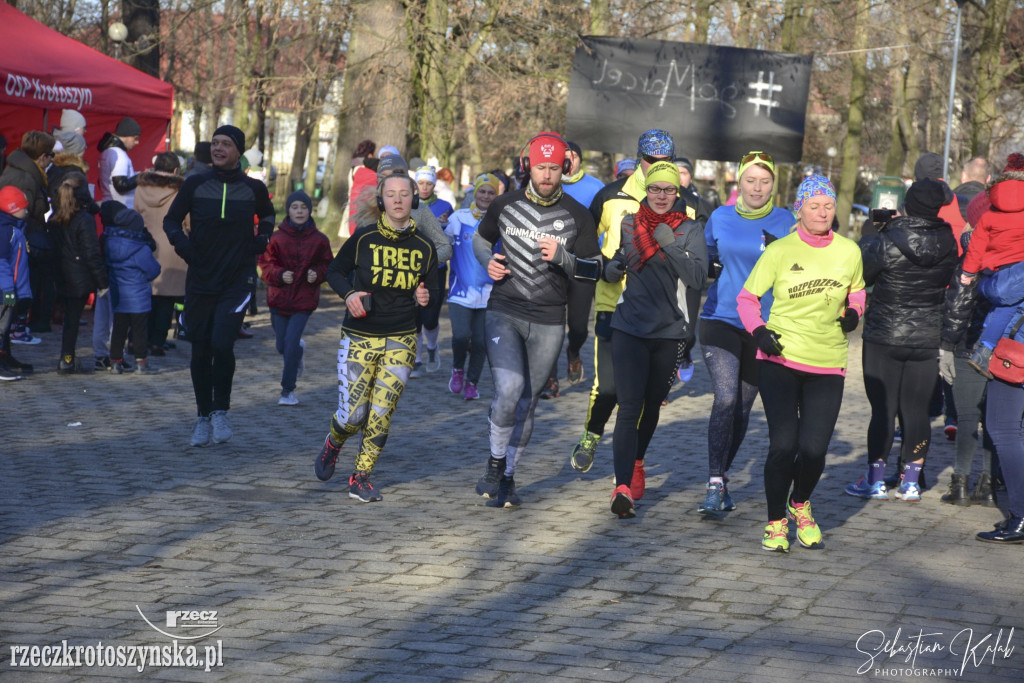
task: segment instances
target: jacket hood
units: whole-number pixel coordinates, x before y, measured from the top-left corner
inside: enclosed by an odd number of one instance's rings
[[[128,151],[119,137],[112,133],[106,131],[97,146],[98,151],[102,152],[111,147],[118,147],[123,150]]]
[[[148,231],[143,225],[140,229],[136,229],[118,226],[105,229],[103,234],[104,248],[105,253],[111,249],[116,249],[115,245],[124,242],[119,248],[123,249],[127,248],[130,251],[135,251],[139,246],[143,246],[147,247],[151,250],[155,250],[156,246],[155,242]]]
[[[21,149],[17,149],[7,157],[7,165],[20,170],[30,175],[45,188],[46,182],[45,176],[32,159]]]
[[[990,188],[989,195],[992,205],[996,210],[1007,213],[1016,213],[1024,211],[1024,178],[1006,177],[1000,176],[1000,180]],[[1015,173],[1014,176],[1023,174]]]
[[[5,225],[22,230],[24,230],[27,224],[25,220],[14,217],[14,216],[3,211],[0,211],[0,225]]]
[[[891,221],[883,232],[907,259],[919,267],[930,267],[939,263],[951,253],[957,253],[957,246],[950,225],[943,221],[935,221],[920,217],[902,216]]]
[[[176,192],[181,187],[184,182],[184,177],[179,175],[157,171],[144,171],[138,175],[138,186],[167,187],[173,188]]]
[[[58,167],[65,168],[72,168],[80,170],[83,173],[87,173],[90,167],[81,157],[65,152],[58,152],[53,159],[53,164]]]

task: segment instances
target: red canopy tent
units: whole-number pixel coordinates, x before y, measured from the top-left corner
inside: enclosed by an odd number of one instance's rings
[[[140,170],[150,167],[153,155],[165,149],[167,130],[172,114],[173,89],[171,85],[94,50],[35,21],[5,2],[0,2],[0,24],[4,30],[4,48],[0,54],[0,131],[8,139],[8,153],[19,146],[22,134],[29,130],[51,131],[59,126],[62,109],[76,109],[88,120],[85,135],[87,146],[85,159],[90,165],[90,181],[95,183],[98,154],[96,147],[105,132],[113,132],[122,116],[130,116],[138,121],[142,130],[140,142],[130,153],[135,169]]]

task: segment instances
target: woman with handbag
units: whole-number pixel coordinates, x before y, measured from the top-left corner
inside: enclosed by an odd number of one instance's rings
[[[876,236],[862,245],[865,283],[875,286],[865,314],[863,333],[863,369],[865,388],[872,410],[867,437],[868,471],[859,481],[846,486],[845,494],[866,499],[888,500],[888,489],[884,480],[886,462],[893,443],[895,416],[901,413],[903,426],[902,453],[904,468],[896,498],[911,502],[921,500],[920,474],[931,441],[927,402],[920,397],[932,395],[938,376],[938,355],[946,289],[958,262],[958,247],[949,224],[938,218],[938,212],[953,197],[947,186],[939,181],[926,179],[915,182],[907,192],[905,214],[887,222]]]

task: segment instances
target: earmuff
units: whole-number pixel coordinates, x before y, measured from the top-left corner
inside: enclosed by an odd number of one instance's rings
[[[399,171],[402,175],[399,177],[404,177],[410,181],[412,192],[412,203],[411,208],[414,210],[418,208],[420,203],[419,192],[418,187],[413,179],[408,176],[405,172]],[[377,194],[376,195],[376,202],[378,209],[381,213],[385,213],[385,207],[381,193],[383,189],[384,182],[382,181],[379,185]],[[385,181],[389,178],[394,176],[388,176],[384,179]]]
[[[530,171],[530,161],[527,152],[531,144],[536,140],[544,138],[549,138],[559,141],[565,148],[566,152],[565,157],[562,163],[562,173],[567,176],[571,171],[572,165],[572,161],[569,155],[569,150],[568,145],[564,139],[556,134],[548,133],[541,133],[528,141],[522,148],[519,156],[520,160],[520,164],[524,173],[528,175]]]

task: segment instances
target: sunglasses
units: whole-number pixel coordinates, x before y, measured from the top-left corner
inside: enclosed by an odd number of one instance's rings
[[[774,165],[774,160],[770,155],[762,151],[751,151],[741,159],[741,165],[744,165],[761,161]]]
[[[661,156],[651,156],[646,154],[642,155],[642,159],[649,164],[653,164],[659,161],[669,161],[671,158],[665,155]]]

